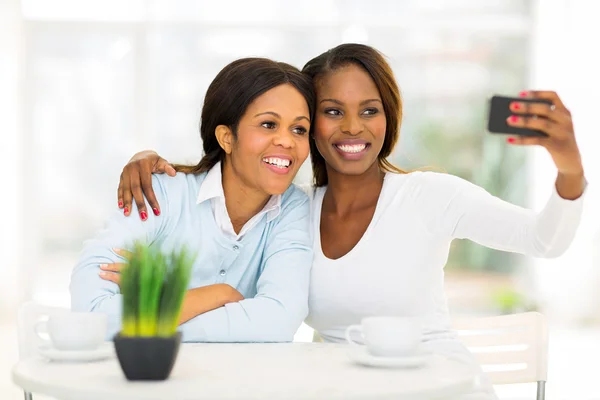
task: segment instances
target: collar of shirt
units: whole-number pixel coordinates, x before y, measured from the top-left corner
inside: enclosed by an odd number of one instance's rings
[[[235,233],[225,205],[225,198],[222,183],[221,163],[219,162],[212,168],[208,172],[200,187],[197,199],[197,204],[210,200],[214,216],[217,224],[224,233],[238,240],[257,223],[265,213],[268,223],[278,216],[281,210],[281,195],[277,195],[271,196],[269,200],[262,210],[250,219],[244,226],[238,235]]]

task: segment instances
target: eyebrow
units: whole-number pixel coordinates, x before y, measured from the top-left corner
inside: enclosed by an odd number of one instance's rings
[[[266,111],[268,112],[259,113],[254,116],[255,117],[257,117],[263,115],[271,115],[279,119],[281,119],[281,117],[278,113],[270,111]],[[294,119],[294,122],[304,119],[310,123],[310,119],[308,117],[304,116],[299,116]]]
[[[376,102],[382,103],[383,102],[379,99],[372,98],[374,99],[368,99],[361,101],[359,105],[362,105],[360,106],[367,104],[367,103]],[[343,105],[344,104],[340,101],[335,99],[324,99],[320,101],[320,103],[327,102],[331,102],[335,103],[339,105]]]

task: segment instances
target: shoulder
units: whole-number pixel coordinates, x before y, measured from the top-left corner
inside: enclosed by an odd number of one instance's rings
[[[197,175],[191,174],[187,174],[179,172],[174,178],[165,174],[152,174],[152,180],[153,188],[158,201],[161,205],[161,209],[171,209],[183,203],[195,202],[197,198],[200,186],[207,173]]]
[[[432,196],[434,198],[439,197],[443,198],[452,197],[461,193],[473,191],[482,191],[482,188],[460,177],[446,173],[427,171],[416,171],[407,174],[407,181],[410,185],[411,191],[416,195],[425,195],[428,197]]]
[[[300,186],[293,184],[283,193],[281,201],[281,207],[296,207],[300,206],[304,204],[308,204],[309,197],[305,191],[304,185]]]
[[[282,195],[281,199],[280,212],[276,224],[278,226],[286,226],[290,223],[294,222],[295,223],[307,224],[310,211],[310,206],[309,199],[305,192],[295,185],[291,185]]]
[[[314,190],[314,186],[309,183],[304,183],[306,184],[295,184],[295,186],[306,194],[309,198],[312,197]]]

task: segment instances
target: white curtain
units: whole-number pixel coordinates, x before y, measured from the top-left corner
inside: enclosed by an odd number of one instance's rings
[[[22,166],[21,151],[22,138],[19,134],[20,117],[21,113],[19,98],[20,73],[19,66],[19,61],[22,55],[21,51],[22,46],[20,10],[18,0],[1,0],[0,5],[0,162],[1,166],[0,193],[0,319],[8,316],[12,312],[17,301],[19,282],[22,249],[20,217],[22,211],[21,186],[19,170]]]
[[[600,24],[598,18],[600,11],[600,3],[586,0],[539,0],[536,7],[537,22],[534,26],[534,41],[531,77],[532,87],[556,90],[572,113],[577,137],[581,150],[589,184],[582,224],[573,245],[564,256],[556,260],[536,260],[536,280],[547,312],[567,320],[576,321],[600,318],[600,221],[600,126],[600,60],[598,53],[600,34]],[[535,151],[532,170],[533,204],[539,208],[546,200],[555,177],[555,171],[550,157],[541,148]]]

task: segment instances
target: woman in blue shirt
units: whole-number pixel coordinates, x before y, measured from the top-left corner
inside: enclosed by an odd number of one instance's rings
[[[260,341],[290,341],[308,312],[307,297],[312,254],[309,230],[309,206],[307,196],[290,183],[309,153],[308,135],[316,104],[311,80],[290,65],[259,58],[248,58],[235,61],[224,68],[209,86],[202,110],[200,130],[205,155],[196,166],[178,166],[175,179],[152,176],[152,186],[162,209],[149,216],[142,210],[139,218],[129,218],[116,208],[104,230],[86,244],[72,275],[70,290],[73,311],[105,312],[109,315],[109,338],[120,329],[121,300],[118,271],[126,260],[126,254],[118,248],[126,248],[138,239],[167,251],[184,245],[197,251],[189,289],[184,300],[181,322],[183,341],[237,342]]]

